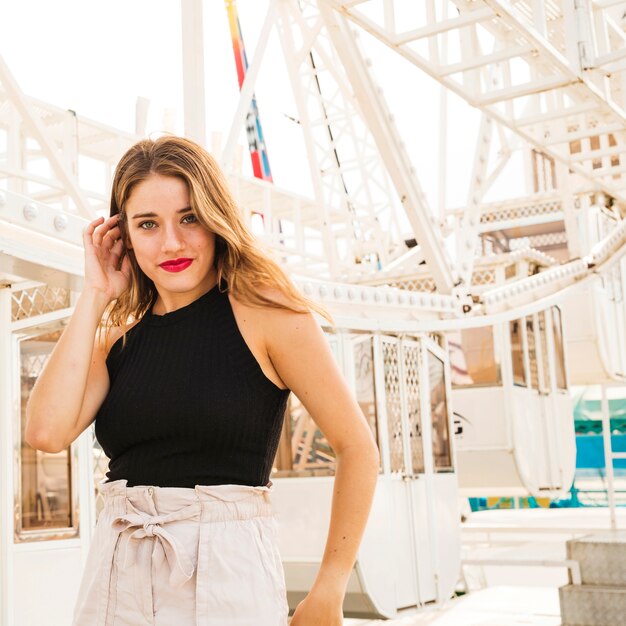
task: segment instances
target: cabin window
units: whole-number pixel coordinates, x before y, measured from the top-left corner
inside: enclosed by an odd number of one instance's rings
[[[482,386],[493,386],[501,384],[500,366],[495,355],[493,327],[489,326],[456,331],[448,334],[448,344],[451,368],[451,380],[453,387]]]
[[[432,427],[432,440],[434,467],[436,471],[452,470],[452,460],[448,411],[444,362],[429,351],[428,356],[428,364],[430,395],[430,404]]]
[[[19,482],[15,525],[16,541],[25,541],[46,538],[64,538],[77,535],[78,515],[73,496],[72,485],[72,462],[71,447],[57,453],[50,453],[33,449],[25,440],[24,436],[26,424],[26,407],[30,394],[52,351],[62,331],[54,331],[20,340],[20,414],[19,467],[17,476]]]
[[[401,378],[399,366],[399,350],[397,340],[382,340],[382,347],[385,387],[385,402],[390,454],[390,472],[405,472],[404,452],[402,426],[401,389],[400,391]]]
[[[377,445],[379,445],[379,440],[377,424],[376,397],[375,383],[373,338],[371,336],[364,340],[359,340],[354,343],[354,351],[355,391],[356,399],[367,421],[375,439]]]
[[[601,275],[601,281],[603,288],[606,292],[608,299],[614,302],[621,303],[623,299],[622,288],[622,281],[621,270],[618,264],[616,266],[607,272]]]
[[[556,388],[562,390],[567,390],[563,335],[560,309],[557,307],[552,307],[552,317],[554,345],[556,380]]]
[[[513,379],[514,385],[525,387],[527,386],[527,379],[524,364],[524,356],[522,330],[522,320],[515,320],[510,322],[511,350],[512,361]]]
[[[280,476],[282,471],[284,475],[325,475],[334,474],[336,462],[335,454],[328,441],[298,397],[292,392],[289,397],[281,441],[277,452],[276,467]]]
[[[505,267],[505,279],[507,280],[511,279],[515,277],[517,273],[517,269],[516,264],[510,264]]]
[[[424,473],[424,458],[422,434],[419,379],[420,347],[416,341],[404,341],[402,345],[402,353],[404,392],[408,417],[409,439],[411,458],[411,469],[414,474]]]
[[[547,330],[546,325],[546,312],[544,310],[538,314],[538,326],[541,351],[542,372],[541,381],[541,390],[547,393],[550,389],[550,385],[549,364]]]
[[[537,390],[539,389],[537,353],[537,347],[534,320],[529,316],[526,320],[526,329],[528,350],[529,368],[531,387]]]

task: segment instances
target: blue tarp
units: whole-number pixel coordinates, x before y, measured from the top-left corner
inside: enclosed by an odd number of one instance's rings
[[[589,434],[585,435],[576,435],[576,442],[577,452],[576,463],[576,468],[605,468],[604,457],[603,439],[602,435]],[[626,452],[626,435],[611,435],[612,447],[614,452]],[[626,468],[626,459],[618,459],[613,462],[613,468]]]

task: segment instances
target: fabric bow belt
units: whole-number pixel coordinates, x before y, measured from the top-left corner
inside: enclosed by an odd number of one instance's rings
[[[135,578],[135,591],[146,617],[152,618],[152,566],[160,567],[166,560],[169,567],[169,583],[174,587],[180,587],[192,578],[195,568],[193,561],[178,539],[163,527],[168,523],[200,516],[200,503],[194,503],[177,511],[164,515],[150,515],[140,511],[113,518],[112,526],[122,537],[124,556],[123,565],[125,569],[137,564],[137,574]],[[153,538],[153,541],[144,541],[148,538]]]

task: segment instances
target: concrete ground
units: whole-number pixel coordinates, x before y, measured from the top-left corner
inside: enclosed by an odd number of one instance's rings
[[[408,614],[394,620],[373,620],[345,619],[344,626],[427,626],[561,626],[558,589],[553,587],[506,587],[502,586],[482,589],[449,601],[445,606],[434,609],[427,608],[419,613]]]

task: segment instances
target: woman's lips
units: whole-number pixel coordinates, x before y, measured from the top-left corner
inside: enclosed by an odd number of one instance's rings
[[[192,259],[182,259],[175,261],[167,262],[160,264],[161,268],[169,272],[178,272],[182,271],[188,267],[192,263]]]

